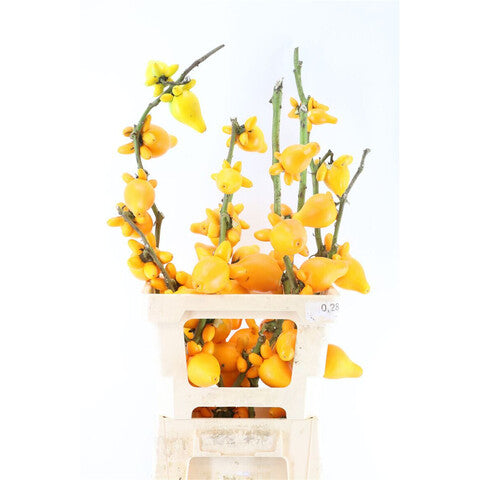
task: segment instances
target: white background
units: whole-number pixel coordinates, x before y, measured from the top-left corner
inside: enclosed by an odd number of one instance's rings
[[[163,243],[177,254],[179,267],[190,268],[194,259],[189,223],[203,219],[203,209],[219,200],[209,176],[225,155],[225,136],[219,129],[233,113],[243,120],[254,112],[267,133],[270,127],[269,98],[273,81],[284,75],[286,96],[292,93],[291,49],[300,44],[306,89],[338,115],[339,125],[318,127],[313,136],[326,149],[358,156],[366,145],[373,150],[345,214],[343,234],[366,267],[373,292],[367,296],[347,295],[348,306],[333,338],[366,370],[362,380],[327,383],[324,402],[324,454],[328,479],[478,478],[480,472],[475,460],[478,444],[478,314],[474,308],[478,263],[474,231],[478,166],[478,73],[474,67],[475,17],[470,2],[416,2],[402,6],[400,174],[396,154],[396,8],[393,4],[352,2],[278,3],[185,2],[175,7],[155,2],[83,2],[74,10],[74,4],[20,6],[8,12],[1,32],[9,74],[2,78],[3,183],[0,193],[4,207],[2,272],[8,285],[2,303],[1,368],[6,393],[2,397],[2,478],[150,479],[158,393],[155,377],[152,332],[137,314],[135,295],[140,285],[125,270],[126,247],[120,234],[104,226],[122,192],[120,173],[132,169],[133,159],[115,154],[122,128],[136,120],[151,94],[142,84],[145,61],[153,57],[184,65],[222,41],[228,46],[194,72],[208,130],[203,136],[173,121],[160,107],[154,118],[180,139],[178,146],[166,156],[152,161],[151,174],[160,181],[159,196],[166,215]],[[255,187],[239,194],[252,230],[263,227],[272,182],[265,174],[269,156],[238,155]],[[282,119],[282,145],[296,141],[295,122],[286,118],[287,108]],[[400,263],[397,259],[397,182],[400,177]],[[181,173],[181,182],[161,181]]]

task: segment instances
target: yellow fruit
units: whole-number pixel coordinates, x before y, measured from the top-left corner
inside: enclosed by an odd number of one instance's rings
[[[325,163],[323,163],[317,172],[316,178],[320,181],[324,181],[328,188],[334,192],[339,197],[343,195],[348,186],[350,179],[350,173],[348,167],[353,161],[353,157],[349,155],[342,155],[336,160],[335,160],[329,169]]]
[[[220,343],[226,340],[226,339],[230,333],[232,328],[230,319],[223,319],[219,321],[221,322],[217,324],[216,325],[215,330],[215,334],[212,341],[215,343]]]
[[[288,386],[291,380],[292,370],[288,362],[282,361],[276,353],[269,358],[264,360],[259,369],[259,374],[260,378],[267,386],[280,388]]]
[[[201,133],[202,133],[206,130],[206,126],[202,116],[199,101],[195,94],[186,89],[181,94],[177,96],[175,94],[170,103],[170,111],[174,118]]]
[[[282,271],[275,260],[268,255],[259,253],[248,255],[230,267],[231,274],[231,278],[236,279],[241,286],[251,292],[259,291],[264,292],[281,293],[282,289],[281,284]]]
[[[351,361],[347,354],[339,347],[330,343],[328,346],[325,370],[324,377],[330,379],[353,378],[360,377],[363,373],[363,369],[358,365]]]
[[[224,371],[230,372],[237,370],[237,360],[239,356],[239,352],[237,350],[232,344],[228,343],[219,343],[215,345],[214,356],[218,361],[223,372]]]
[[[222,165],[222,169],[217,173],[211,175],[212,179],[214,179],[217,185],[217,187],[223,194],[232,194],[238,191],[242,186],[249,189],[252,185],[252,181],[241,175],[242,166],[241,162],[237,162],[232,166],[225,160]]]
[[[214,385],[218,383],[220,376],[220,365],[215,356],[207,353],[201,352],[190,358],[187,366],[188,378],[193,385],[200,387],[206,387]]]
[[[279,407],[271,407],[269,410],[269,416],[273,418],[286,418],[286,413],[284,409]]]
[[[296,219],[282,219],[277,216],[279,220],[273,227],[272,229],[266,229],[255,232],[255,238],[261,241],[270,241],[271,244],[276,253],[282,257],[285,255],[294,255],[298,253],[305,256],[308,255],[307,240],[307,233],[304,227],[300,221]]]
[[[326,290],[339,278],[346,274],[348,270],[348,263],[342,260],[337,260],[321,257],[314,257],[305,261],[296,273],[298,278],[307,285],[311,286],[314,293],[318,293]]]
[[[216,330],[214,326],[211,324],[207,324],[204,328],[202,332],[202,338],[205,343],[208,342],[212,341],[215,335]]]
[[[275,152],[275,158],[279,161],[270,167],[269,173],[274,176],[279,174],[285,171],[284,180],[287,185],[291,184],[293,180],[300,181],[300,175],[308,166],[311,160],[320,150],[319,144],[315,142],[311,142],[303,146],[299,144],[289,146],[282,151],[284,152]]]
[[[226,261],[216,256],[212,256],[208,257],[203,257],[195,266],[192,273],[192,287],[200,293],[211,294],[216,293],[226,288],[229,281],[229,275],[230,273],[229,266]]]
[[[284,331],[280,334],[275,345],[276,351],[280,359],[286,362],[293,360],[295,353],[295,346],[296,342],[297,330],[295,329]]]
[[[155,192],[154,188],[156,185],[156,180],[147,180],[146,174],[143,170],[139,169],[138,178],[134,178],[128,175],[124,175],[124,179],[127,184],[124,191],[124,198],[127,208],[137,217],[144,217],[148,209],[152,208],[155,198]]]
[[[350,255],[349,250],[349,244],[346,243],[340,247],[338,251],[340,258],[348,264],[348,270],[346,274],[335,281],[335,284],[342,288],[359,292],[365,294],[370,291],[370,287],[367,281],[363,267],[357,260]]]
[[[323,194],[316,194],[310,197],[305,203],[299,212],[293,215],[293,218],[299,220],[305,227],[323,228],[332,224],[337,219],[337,210],[332,196],[330,192]]]

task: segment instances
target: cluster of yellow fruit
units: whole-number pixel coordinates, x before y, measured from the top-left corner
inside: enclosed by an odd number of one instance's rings
[[[267,319],[257,325],[254,319],[246,319],[246,328],[241,328],[242,319],[191,319],[184,324],[188,378],[191,384],[198,387],[206,387],[218,384],[223,387],[244,387],[257,386],[260,379],[266,386],[279,388],[288,386],[291,380],[297,333],[296,324],[289,320]],[[329,378],[358,377],[362,372],[361,367],[353,363],[339,347],[331,344],[328,349],[325,376]]]
[[[219,170],[210,176],[223,196],[223,202],[214,208],[207,208],[205,220],[191,224],[191,231],[206,237],[210,243],[195,243],[198,261],[190,272],[178,270],[172,262],[174,255],[159,248],[162,214],[155,203],[155,189],[157,181],[149,178],[142,161],[162,156],[177,144],[177,138],[151,122],[151,110],[162,102],[167,103],[174,118],[201,133],[206,130],[198,99],[192,91],[196,81],[188,77],[189,71],[222,47],[217,47],[184,71],[176,80],[172,78],[179,66],[152,60],[147,66],[146,84],[154,87],[155,100],[151,102],[136,125],[125,128],[123,132],[131,141],[118,149],[119,153],[136,155],[137,175],[124,174],[125,187],[123,203],[117,205],[118,215],[108,221],[108,225],[120,227],[131,250],[128,266],[135,277],[147,283],[151,292],[167,294],[253,294],[257,293],[314,295],[325,293],[334,285],[366,294],[370,288],[361,264],[351,255],[349,243],[337,244],[339,226],[350,189],[363,168],[366,150],[357,171],[351,181],[349,167],[354,159],[349,155],[342,155],[335,159],[330,149],[323,157],[319,156],[320,144],[309,139],[312,125],[337,124],[337,119],[328,113],[328,107],[305,95],[299,86],[300,64],[296,55],[295,73],[300,100],[291,99],[292,110],[288,117],[300,119],[300,142],[280,150],[278,136],[282,89],[281,81],[274,89],[273,105],[272,164],[264,170],[271,175],[274,185],[274,201],[267,216],[271,227],[257,231],[254,238],[269,245],[268,252],[262,253],[259,244],[239,246],[243,230],[250,227],[240,216],[245,208],[242,204],[234,204],[233,197],[241,188],[252,188],[252,182],[242,174],[242,162],[233,162],[234,147],[253,154],[264,154],[268,149],[263,132],[254,115],[241,124],[235,119],[222,130],[230,136],[227,141],[228,153]],[[247,320],[247,328],[240,328],[241,320],[217,319],[197,319],[187,322],[184,330],[188,377],[192,385],[205,387],[217,384],[224,386],[256,386],[259,380],[270,387],[284,387],[290,383],[297,331],[294,323],[288,320],[265,320],[258,326],[254,320]],[[341,349],[332,345],[328,349],[326,376],[332,378],[361,375],[361,368],[351,362]],[[281,202],[281,174],[287,186],[299,182],[299,202],[295,211]],[[318,252],[296,265],[296,256],[309,257],[307,228],[313,229]],[[312,176],[313,194],[305,200],[307,173]],[[199,416],[210,416],[215,413],[206,406],[194,413]],[[237,409],[231,415],[244,416],[245,410]],[[322,229],[329,227],[334,229],[322,238]],[[321,183],[326,187],[323,193],[318,190]]]

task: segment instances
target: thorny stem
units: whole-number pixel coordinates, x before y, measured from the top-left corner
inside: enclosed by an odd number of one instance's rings
[[[151,110],[157,106],[161,101],[161,96],[166,93],[171,93],[174,86],[186,83],[184,81],[189,73],[197,66],[219,50],[224,47],[223,43],[212,50],[192,63],[186,70],[184,70],[177,80],[173,82],[164,82],[168,87],[165,91],[148,105],[140,118],[139,122],[135,126],[131,136],[133,142],[137,166],[138,169],[144,169],[140,153],[140,149],[141,131],[147,117]],[[155,241],[157,248],[159,245],[161,225],[164,218],[163,214],[154,203],[152,207],[155,217]]]
[[[284,286],[286,294],[298,294],[300,290],[295,274],[293,270],[293,265],[291,260],[289,256],[285,255],[283,259],[286,267],[286,280]]]
[[[332,241],[332,246],[330,251],[328,255],[330,259],[336,252],[338,248],[337,244],[338,234],[343,214],[344,207],[347,200],[348,195],[351,189],[359,176],[363,170],[366,157],[370,151],[369,147],[363,151],[363,153],[360,164],[354,176],[350,182],[347,188],[343,194],[340,198],[339,204],[339,208],[335,225]]]
[[[273,110],[272,131],[272,164],[278,163],[278,161],[275,157],[275,153],[280,151],[279,135],[280,129],[280,114],[282,106],[283,80],[279,80],[275,85],[270,103],[272,103]],[[281,179],[279,174],[274,176],[271,176],[274,187],[274,213],[281,216]]]
[[[138,227],[135,223],[132,218],[132,213],[128,211],[124,211],[121,207],[118,207],[118,212],[123,218],[134,230],[141,238],[144,244],[145,249],[149,254],[153,262],[158,266],[162,273],[164,277],[165,281],[167,285],[170,290],[175,291],[176,289],[176,284],[171,278],[166,270],[164,265],[157,256],[154,250],[150,245],[144,234]]]
[[[199,321],[195,329],[195,333],[193,339],[191,340],[198,344],[201,340],[203,331],[207,323],[207,319],[199,319]]]
[[[265,323],[259,331],[259,336],[255,345],[250,352],[253,353],[260,354],[261,347],[265,342],[266,338],[264,334],[265,331],[271,331],[271,327],[274,327],[272,336],[269,342],[271,347],[276,341],[276,340],[282,331],[282,327],[284,320],[280,319],[276,319]],[[238,375],[232,387],[239,387],[243,381],[246,376],[246,371]],[[249,361],[247,356],[246,360],[248,365],[247,370],[252,366],[251,362]],[[259,387],[258,386],[258,381],[255,386]]]
[[[319,194],[319,183],[316,177],[318,171],[321,166],[329,157],[333,159],[333,152],[329,149],[325,155],[320,159],[318,164],[315,164],[313,158],[310,164],[312,179],[312,186],[313,194]],[[321,228],[314,228],[314,235],[317,247],[317,251],[314,256],[319,257],[325,255],[325,250],[322,239]]]
[[[309,135],[307,122],[308,108],[308,99],[305,95],[303,88],[301,74],[302,63],[299,59],[298,48],[297,46],[294,51],[294,75],[300,102],[298,109],[299,113],[300,127],[300,144],[304,145],[309,142]],[[307,178],[307,169],[300,174],[299,190],[298,193],[297,212],[300,210],[305,202],[306,191],[307,185],[306,186]]]
[[[232,199],[234,194],[225,194],[223,198],[222,205],[220,212],[220,226],[219,245],[225,240],[229,224],[231,219],[228,213],[228,206]],[[241,133],[241,129],[236,118],[231,118],[231,133],[229,149],[226,161],[231,164],[233,156],[234,149],[237,136]]]

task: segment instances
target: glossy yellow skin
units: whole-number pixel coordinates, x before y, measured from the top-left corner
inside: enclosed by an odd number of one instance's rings
[[[121,216],[110,218],[107,222],[108,225],[114,227],[121,227],[122,234],[126,237],[131,237],[138,238],[139,236],[130,224],[124,220],[125,219]],[[151,217],[148,213],[144,213],[142,217],[138,219],[135,217],[134,222],[139,229],[145,234],[150,233],[153,227],[153,221]]]
[[[260,379],[267,385],[271,387],[280,388],[288,386],[291,380],[292,369],[288,362],[283,362],[277,354],[273,354],[270,358],[264,360],[258,371]]]
[[[178,95],[174,95],[170,103],[170,110],[172,115],[175,119],[201,133],[205,132],[206,126],[201,111],[200,104],[196,95],[187,89],[182,89],[184,90],[177,89]]]
[[[151,124],[151,115],[148,115],[145,120],[140,133],[140,154],[142,158],[147,160],[151,158],[158,157],[162,155],[177,144],[177,137],[170,135],[162,128],[156,125]],[[118,148],[118,152],[122,154],[130,154],[135,152],[134,143],[130,142]],[[133,127],[126,127],[123,132],[124,136],[130,137],[133,131]]]
[[[220,232],[220,207],[214,210],[206,209],[207,218],[201,222],[191,224],[190,229],[192,232],[208,236],[208,237],[214,245],[218,245]],[[239,217],[244,208],[243,204],[234,205],[230,202],[227,208],[227,212],[230,216],[232,220],[232,227],[227,232],[226,237],[233,247],[240,241],[242,230],[250,228],[249,224]]]
[[[295,353],[295,349],[297,333],[297,329],[291,329],[282,332],[279,336],[275,345],[276,351],[280,359],[286,362],[293,360]]]
[[[318,102],[311,96],[308,101],[307,127],[307,131],[310,132],[312,128],[312,124],[318,125],[326,123],[336,124],[338,119],[326,113],[329,109],[329,107]],[[300,106],[297,100],[293,98],[290,98],[290,103],[293,108],[288,115],[291,118],[299,118],[299,110],[298,112]]]
[[[323,193],[313,195],[307,200],[299,212],[293,215],[293,218],[298,219],[305,227],[323,228],[332,224],[337,219],[337,210],[331,192]]]
[[[145,75],[146,79],[145,84],[147,86],[154,86],[154,96],[158,96],[162,94],[164,87],[159,81],[162,77],[167,81],[172,81],[171,76],[175,74],[178,69],[178,64],[170,65],[170,66],[160,61],[156,61],[150,60],[147,66]]]
[[[211,178],[215,180],[218,189],[225,194],[232,194],[238,191],[242,187],[249,188],[252,186],[252,182],[241,174],[242,165],[241,162],[237,162],[232,166],[226,161],[224,161],[220,172],[211,175]]]
[[[317,171],[316,177],[318,181],[324,181],[328,188],[338,196],[342,196],[348,186],[350,179],[350,174],[348,166],[352,163],[353,157],[349,155],[343,155],[333,162],[332,166],[329,169],[324,162]]]
[[[363,370],[359,365],[355,364],[341,348],[330,343],[328,346],[325,370],[324,377],[330,379],[353,378],[358,378],[363,374]]]
[[[282,172],[284,172],[284,180],[287,185],[291,184],[293,180],[300,181],[300,175],[308,166],[312,158],[319,153],[320,147],[318,143],[314,142],[303,145],[298,144],[289,146],[282,151],[284,152],[275,152],[275,157],[279,162],[272,165],[269,170],[270,175],[278,175]]]
[[[192,274],[192,286],[197,292],[201,293],[210,294],[217,293],[226,288],[229,281],[230,270],[227,261],[215,256],[201,258],[194,268]]]
[[[124,191],[124,200],[127,207],[135,216],[143,216],[152,206],[155,200],[155,192],[154,188],[156,185],[156,180],[148,180],[145,172],[141,168],[138,171],[138,178],[134,178],[127,174],[123,176],[124,180],[127,184]]]
[[[282,293],[282,288],[281,283],[282,271],[275,260],[267,254],[255,253],[246,256],[230,267],[231,273],[231,278],[236,279],[241,286],[251,292],[259,292]]]
[[[333,256],[339,258],[348,264],[348,270],[346,274],[335,281],[335,284],[340,287],[345,289],[352,290],[365,294],[370,291],[370,286],[368,282],[362,265],[354,258],[349,254],[349,244],[347,242],[338,249],[338,256]]]
[[[304,262],[298,271],[296,272],[297,276],[302,282],[311,287],[314,293],[323,292],[333,285],[336,280],[347,273],[348,269],[348,263],[342,260],[337,260],[321,257],[312,257]]]
[[[220,378],[220,365],[217,359],[213,355],[202,352],[191,357],[188,361],[187,367],[188,379],[194,385],[198,387],[208,387],[217,384]]]
[[[218,361],[220,365],[222,371],[230,372],[237,370],[237,360],[239,356],[239,353],[235,347],[235,346],[229,343],[222,342],[222,343],[215,343],[214,356]]]
[[[257,119],[256,117],[250,117],[244,124],[245,131],[236,137],[236,143],[243,151],[265,153],[268,149],[262,130],[256,125]],[[224,126],[223,131],[231,136],[232,130],[232,126]],[[227,146],[230,147],[231,137],[227,141]]]
[[[277,222],[272,229],[266,229],[255,232],[255,238],[261,241],[270,241],[273,248],[279,256],[290,255],[294,255],[298,253],[304,256],[308,256],[307,239],[307,233],[302,223],[297,219],[284,219]]]

